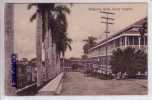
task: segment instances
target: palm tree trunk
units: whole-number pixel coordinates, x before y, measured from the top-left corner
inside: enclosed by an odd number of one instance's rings
[[[44,39],[44,42],[43,40],[44,44],[45,58],[45,62],[44,60],[45,66],[44,64],[45,70],[45,81],[49,80],[49,63],[48,59],[49,59],[48,55],[49,49],[49,35],[48,22],[47,24],[48,20],[48,12],[46,12],[48,11],[44,12],[45,22],[45,26],[44,24],[45,28],[44,26],[45,30],[45,34],[43,34],[44,36],[43,35]]]
[[[60,58],[59,54],[57,54],[57,59],[58,69],[58,73],[62,72],[61,71]]]
[[[52,41],[52,37],[51,33],[52,35],[51,29],[49,29],[48,36],[48,61],[49,59],[48,64],[48,78],[51,79],[52,79],[53,75],[52,72],[53,74],[53,58],[52,53],[53,51],[52,44],[53,46]]]
[[[62,71],[64,71],[65,63],[64,59],[65,60],[64,56],[63,55],[63,62]],[[70,65],[70,67],[71,67],[71,66]]]
[[[5,9],[5,25],[4,23],[5,27],[5,94],[8,95],[16,95],[15,90],[17,89],[14,87],[12,87],[12,75],[11,77],[12,72],[11,59],[11,54],[12,56],[14,49],[13,51],[14,45],[14,27],[13,29],[14,21],[14,8],[13,4],[6,4]]]
[[[56,59],[56,65],[57,69],[56,67],[57,73],[58,75],[60,72],[60,59],[59,55],[55,49]]]
[[[43,82],[43,73],[42,58],[42,17],[41,13],[38,13],[37,26],[37,32],[36,36],[37,34],[36,43],[36,48],[37,62],[37,86],[41,86]]]
[[[55,47],[56,49],[56,44],[54,42],[52,48],[53,49],[52,54],[53,64],[52,68],[53,66],[53,76],[56,76],[57,74],[56,59],[56,51]]]

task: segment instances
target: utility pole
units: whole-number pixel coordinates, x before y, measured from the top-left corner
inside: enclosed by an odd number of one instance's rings
[[[110,34],[109,27],[109,25],[114,24],[111,22],[115,19],[109,16],[111,15],[115,15],[113,14],[115,13],[107,12],[100,11],[100,13],[106,15],[104,16],[100,17],[106,21],[100,22],[103,23],[106,25],[105,33],[106,35],[106,40],[108,38],[108,34]],[[106,44],[106,76],[108,73],[108,47]]]
[[[105,20],[100,23],[104,23],[106,26],[105,32],[106,36],[106,40],[108,38],[108,34],[110,34],[109,28],[109,24],[110,25],[114,24],[111,22],[115,19],[109,16],[116,14],[114,13],[109,12],[105,11],[101,11],[103,10],[100,8],[89,8],[89,10],[94,11],[98,11],[105,16],[101,16],[101,18]],[[108,72],[108,47],[106,44],[106,76]]]

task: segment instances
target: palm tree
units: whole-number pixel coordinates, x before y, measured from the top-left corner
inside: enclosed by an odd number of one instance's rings
[[[42,17],[42,42],[44,41],[45,33],[46,35],[46,30],[50,30],[50,35],[52,39],[52,58],[53,56],[52,60],[54,60],[54,57],[57,60],[58,58],[58,61],[57,61],[53,61],[53,65],[53,66],[57,66],[55,62],[58,62],[59,63],[60,58],[58,56],[62,51],[62,53],[64,56],[63,52],[65,52],[67,48],[67,47],[71,48],[70,44],[72,40],[71,39],[67,37],[67,32],[66,34],[67,29],[67,25],[66,14],[67,12],[69,15],[70,11],[67,6],[61,5],[56,5],[51,3],[49,4],[33,4],[29,5],[29,9],[34,5],[34,6],[36,5],[38,9],[37,10],[33,15],[31,18],[31,21],[36,18],[37,13],[41,13],[40,14]],[[42,49],[40,48],[39,48],[40,50]]]
[[[86,42],[84,46],[83,47],[84,53],[88,54],[86,53],[88,53],[88,49],[89,49],[97,44],[96,39],[97,41],[97,38],[92,36],[88,36],[88,38],[82,41]]]
[[[50,24],[49,24],[52,30],[52,33],[53,41],[52,41],[56,48],[57,58],[59,64],[60,61],[60,59],[61,53],[64,60],[65,51],[67,50],[68,47],[71,50],[72,49],[70,45],[72,41],[72,39],[71,39],[66,35],[68,35],[67,30],[68,25],[67,23],[66,14],[70,14],[70,10],[67,6],[63,5],[59,5],[55,7],[54,10],[54,14],[52,18],[54,19],[51,19],[50,17]]]
[[[68,46],[71,51],[71,48],[70,44],[72,41],[72,39],[68,38],[67,34],[68,36],[67,29],[68,25],[67,23],[66,14],[70,14],[70,11],[68,7],[64,5],[59,5],[55,7],[54,10],[54,15],[52,20],[50,17],[50,24],[49,24],[52,30],[52,33],[53,41],[56,45],[56,50],[59,55],[62,53],[64,55],[65,50],[66,52],[66,50]]]
[[[54,7],[54,3],[32,3],[34,4],[29,4],[28,9],[31,9],[32,6],[36,6],[37,8],[36,12],[34,13],[30,19],[31,22],[37,18],[35,17],[38,17],[37,28],[37,38],[36,38],[37,40],[36,45],[37,49],[35,50],[37,50],[36,55],[37,53],[37,64],[38,68],[37,75],[37,84],[39,87],[42,83],[43,85],[43,79],[44,81],[43,74],[45,74],[41,71],[43,70],[42,63],[42,42],[44,42],[44,38],[46,34],[47,31],[50,30],[48,26],[48,22],[50,17],[50,13],[53,9]]]
[[[51,27],[52,31],[53,42],[55,42],[59,35],[61,35],[61,33],[65,33],[67,30],[67,25],[68,27],[66,16],[66,14],[70,14],[70,10],[67,6],[63,5],[57,5],[59,6],[55,6],[54,10],[54,14],[53,14],[51,19],[50,17],[49,26]]]
[[[67,49],[68,47],[70,51],[71,50],[72,50],[70,43],[71,44],[72,43],[72,39],[68,38],[66,35],[66,33],[60,36],[62,37],[58,38],[61,40],[57,41],[57,49],[60,57],[61,53],[64,58],[65,52]]]
[[[37,18],[39,14],[42,18],[42,34],[43,32],[42,37],[42,42],[44,39],[44,37],[46,33],[47,29],[48,27],[49,29],[48,25],[51,11],[54,9],[55,4],[53,3],[33,3],[28,5],[28,9],[31,9],[33,7],[31,6],[36,6],[37,8],[36,12],[31,16],[30,20],[31,22],[36,19],[36,16]]]

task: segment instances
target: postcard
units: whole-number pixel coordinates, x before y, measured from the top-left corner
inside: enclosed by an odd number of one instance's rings
[[[100,96],[126,96],[130,95],[133,96],[137,95],[142,96],[148,96],[149,92],[148,77],[149,73],[148,62],[148,35],[149,37],[148,28],[148,2],[120,2],[112,3],[114,2],[88,3],[62,3],[56,2],[30,3],[14,3],[16,2],[9,3],[5,2],[4,5],[4,48],[5,64],[3,73],[4,75],[4,96],[16,96],[20,97],[27,96]]]

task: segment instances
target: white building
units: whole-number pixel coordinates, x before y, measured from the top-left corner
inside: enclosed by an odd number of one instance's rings
[[[106,60],[109,66],[110,64],[109,65],[110,57],[112,54],[113,50],[117,50],[115,49],[119,48],[123,49],[127,47],[132,47],[137,49],[141,49],[147,52],[147,28],[146,30],[145,28],[146,32],[143,39],[141,39],[141,35],[139,31],[139,27],[140,27],[144,24],[142,23],[146,23],[147,19],[147,17],[144,18],[134,23],[122,30],[106,39],[105,39],[99,43],[95,46],[89,49],[88,52],[88,58],[90,59],[94,59],[95,61],[99,61],[101,66],[105,66],[106,64]],[[107,49],[107,59],[106,56],[106,47]],[[110,68],[110,66],[107,67]]]

